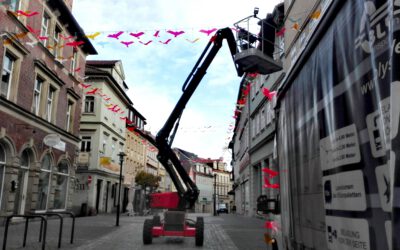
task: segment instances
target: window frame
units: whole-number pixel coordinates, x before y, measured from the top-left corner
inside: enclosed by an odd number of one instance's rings
[[[90,95],[86,95],[85,97],[84,112],[85,113],[96,113],[94,112],[95,108],[95,97]],[[91,98],[90,99],[90,100],[87,99]]]
[[[81,135],[81,152],[91,152],[91,148],[92,136],[87,135],[83,135],[82,137]]]
[[[7,50],[6,50],[3,57],[2,68],[2,76],[0,90],[0,96],[2,96],[7,99],[10,99],[11,86],[13,82],[14,78],[14,75],[15,65],[17,62],[18,58]],[[3,71],[5,71],[9,74],[9,78],[7,83],[3,81]],[[4,95],[2,91],[3,82],[4,83],[8,84],[7,85],[7,93]],[[11,66],[10,69],[6,68],[5,69],[6,63],[5,62],[6,57],[10,62]]]
[[[34,92],[33,99],[32,112],[36,115],[38,116],[40,113],[41,106],[42,92],[43,87],[45,83],[45,80],[39,76],[37,75],[35,79]],[[40,81],[39,88],[38,90],[38,84]]]
[[[52,118],[54,112],[53,111],[55,102],[55,98],[57,90],[58,89],[54,88],[50,83],[48,90],[47,98],[46,103],[46,119],[48,122],[52,122],[53,119]]]
[[[39,209],[37,208],[38,202],[36,205],[36,210],[39,211],[45,211],[48,209],[50,192],[51,188],[52,172],[53,166],[52,168],[53,163],[53,159],[51,155],[48,153],[43,156],[40,166],[40,173],[44,172],[48,173],[49,175],[48,174],[47,192],[45,204],[45,208],[43,209]],[[45,157],[49,157],[49,169],[42,168],[43,166],[43,162],[45,158]],[[40,174],[39,175],[39,180],[40,178]],[[36,200],[39,201],[39,200],[40,199]]]
[[[48,42],[49,35],[49,31],[51,20],[50,15],[47,14],[47,12],[44,12],[42,17],[41,24],[40,36],[43,37],[47,37],[47,39],[41,40],[42,44],[46,47]]]

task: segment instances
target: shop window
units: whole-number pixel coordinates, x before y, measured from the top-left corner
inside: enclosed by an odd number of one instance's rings
[[[41,164],[41,168],[39,177],[38,190],[38,198],[36,206],[37,211],[38,210],[46,210],[47,208],[47,204],[49,191],[49,187],[51,171],[51,167],[52,161],[51,156],[48,154],[44,156]]]
[[[57,166],[57,167],[54,172],[53,178],[55,179],[54,188],[54,199],[53,208],[56,209],[64,209],[66,208],[66,204],[68,189],[69,172],[69,168],[68,161],[66,160],[62,160]]]

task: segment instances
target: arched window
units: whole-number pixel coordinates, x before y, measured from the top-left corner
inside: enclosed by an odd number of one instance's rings
[[[29,170],[31,162],[31,157],[30,153],[27,148],[22,152],[20,160],[20,169],[18,169],[18,179],[16,188],[15,193],[14,209],[14,213],[19,214],[23,214],[25,211],[26,200],[28,188]]]
[[[66,207],[66,202],[68,190],[69,170],[69,165],[67,160],[62,160],[57,166],[54,172],[53,171],[54,175],[53,180],[55,180],[54,185],[54,199],[53,208],[56,209],[65,209]]]
[[[39,178],[38,191],[38,198],[36,208],[38,210],[46,210],[47,208],[47,203],[49,191],[49,185],[51,170],[51,166],[52,160],[50,155],[46,154],[43,158],[41,165],[41,170]]]
[[[0,206],[1,208],[1,204],[3,197],[3,191],[4,175],[6,160],[6,152],[3,146],[0,143]]]

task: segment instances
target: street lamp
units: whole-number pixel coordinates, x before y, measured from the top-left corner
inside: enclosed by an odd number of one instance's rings
[[[214,211],[213,215],[215,216],[217,215],[216,206],[216,186],[217,174],[214,174],[214,198],[213,202],[214,204],[214,208],[213,213]]]
[[[118,155],[120,160],[120,168],[119,185],[118,195],[117,208],[117,213],[116,222],[116,226],[119,226],[120,207],[120,196],[121,192],[122,176],[122,171],[124,158],[126,155],[125,153],[121,151]]]

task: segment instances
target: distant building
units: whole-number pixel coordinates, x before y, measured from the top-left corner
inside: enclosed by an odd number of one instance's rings
[[[21,214],[34,210],[43,211],[50,209],[71,209],[71,199],[75,185],[76,153],[79,146],[79,126],[82,101],[82,91],[78,86],[84,75],[86,56],[97,53],[66,5],[63,1],[18,1],[3,1],[0,5],[0,65],[2,73],[0,85],[0,215]],[[17,10],[34,10],[40,13],[31,18],[13,14]],[[84,42],[79,46],[68,46],[62,38],[72,36],[75,41]]]
[[[77,179],[80,184],[75,194],[74,204],[75,210],[82,210],[81,213],[109,213],[116,210],[120,170],[120,160],[118,154],[125,151],[126,131],[126,122],[125,118],[132,103],[126,93],[127,89],[124,73],[121,61],[115,60],[110,61],[87,61],[86,70],[86,76],[88,77],[85,82],[89,87],[84,90],[84,105],[82,112],[80,131],[81,141],[81,149],[79,155],[77,174]]]

